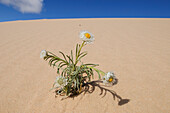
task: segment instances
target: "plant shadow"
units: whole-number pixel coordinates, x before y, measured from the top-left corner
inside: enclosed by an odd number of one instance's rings
[[[99,80],[97,80],[95,81],[88,82],[83,85],[84,88],[81,93],[72,95],[68,96],[70,97],[62,98],[62,100],[63,100],[67,98],[73,98],[73,99],[83,93],[84,93],[85,96],[86,93],[90,93],[90,94],[94,92],[96,88],[96,87],[100,89],[100,94],[98,95],[103,95],[102,98],[106,96],[107,92],[108,93],[112,94],[114,100],[115,100],[117,99],[119,107],[120,106],[126,104],[131,100],[129,99],[124,99],[114,91],[109,89],[105,88],[107,86],[103,87],[103,86],[99,84],[103,82]],[[112,85],[116,85],[118,83],[118,79],[116,79],[116,82]]]

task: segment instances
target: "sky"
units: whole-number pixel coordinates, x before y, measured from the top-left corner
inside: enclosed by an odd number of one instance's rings
[[[51,19],[72,18],[170,18],[170,0],[0,0],[0,22],[8,21],[23,20],[45,19]]]

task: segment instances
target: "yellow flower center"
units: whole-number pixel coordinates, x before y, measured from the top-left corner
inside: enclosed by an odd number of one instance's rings
[[[113,81],[113,78],[111,76],[108,81],[111,82]]]
[[[58,82],[61,86],[63,83],[63,79],[61,78],[59,78]]]
[[[85,37],[89,39],[90,39],[91,35],[89,33],[85,33]]]

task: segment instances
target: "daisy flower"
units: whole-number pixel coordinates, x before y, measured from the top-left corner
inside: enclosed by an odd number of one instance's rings
[[[86,43],[90,43],[94,41],[94,37],[93,34],[89,33],[91,32],[85,31],[81,31],[80,34],[80,39],[86,42]]]
[[[58,78],[57,76],[54,84],[54,87],[58,88],[59,87],[63,87],[67,85],[68,83],[66,78],[61,76],[58,76]]]
[[[107,73],[106,73],[104,77],[102,79],[104,84],[114,84],[116,82],[116,78],[113,72],[109,72]]]
[[[40,54],[40,58],[44,58],[45,57],[47,53],[46,50],[42,50]]]

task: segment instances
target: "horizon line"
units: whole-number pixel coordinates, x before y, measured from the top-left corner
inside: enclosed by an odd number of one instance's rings
[[[48,20],[75,20],[82,19],[80,20],[93,19],[155,19],[153,20],[158,19],[168,19],[169,21],[170,17],[82,17],[84,18],[78,17],[62,17],[60,18],[42,18],[28,19],[23,19],[9,20],[5,21],[4,19],[4,21],[0,21],[0,23],[8,22],[12,22],[27,21],[33,21]]]

